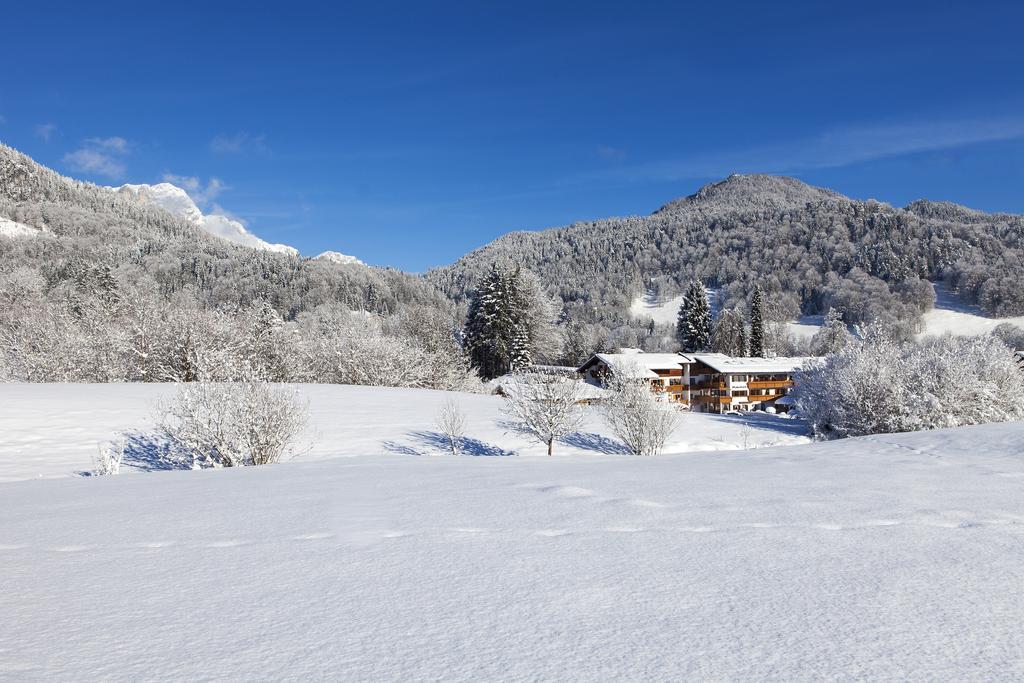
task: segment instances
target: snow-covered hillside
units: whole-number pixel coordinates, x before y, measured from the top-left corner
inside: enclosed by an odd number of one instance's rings
[[[964,303],[958,296],[937,282],[935,286],[936,300],[935,308],[924,315],[925,334],[936,335],[948,333],[959,336],[985,335],[1001,323],[1008,322],[1024,328],[1024,316],[1005,318],[989,318],[977,307]]]
[[[0,483],[0,677],[15,680],[563,680],[1017,680],[1023,676],[1024,495],[1024,426],[1007,424],[792,447],[656,457],[407,457],[391,454],[243,469]],[[59,425],[65,418],[53,403],[48,416]],[[72,400],[65,412],[84,409]]]
[[[936,307],[923,316],[923,330],[918,336],[949,334],[960,336],[988,335],[998,324],[1008,322],[1024,328],[1024,316],[1003,318],[988,317],[977,307],[964,303],[955,293],[951,292],[940,283],[933,283],[936,295]],[[648,293],[637,297],[632,303],[630,311],[633,316],[653,318],[658,323],[675,323],[682,296],[659,301]],[[822,324],[823,316],[806,316],[797,321],[787,323],[788,329],[797,337],[811,337]]]
[[[144,471],[156,467],[146,435],[151,430],[153,409],[158,397],[174,390],[173,385],[141,384],[60,385],[46,384],[0,384],[0,482],[43,477],[63,477],[89,470],[99,442],[109,441],[117,431],[129,431],[129,453],[126,471]],[[380,455],[436,455],[444,452],[434,420],[446,400],[453,397],[468,415],[467,449],[475,454],[544,455],[544,448],[510,432],[502,423],[502,399],[496,396],[442,392],[426,390],[328,385],[303,385],[300,392],[310,403],[311,427],[307,440],[313,447],[298,459],[306,461],[343,456]],[[779,444],[807,443],[804,425],[799,421],[761,414],[737,418],[687,413],[667,452],[733,449]],[[556,446],[556,455],[621,455],[623,447],[613,440],[594,409],[580,432]]]
[[[283,253],[298,254],[298,250],[286,245],[268,243],[252,233],[239,221],[224,215],[216,214],[204,215],[186,191],[170,183],[165,182],[152,185],[142,184],[128,184],[112,189],[124,196],[133,198],[140,202],[156,205],[175,215],[186,219],[213,235],[217,236],[229,241],[253,248]]]

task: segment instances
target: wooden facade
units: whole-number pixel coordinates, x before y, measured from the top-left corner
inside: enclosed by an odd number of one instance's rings
[[[729,411],[748,411],[774,405],[777,400],[793,391],[795,373],[807,358],[735,358],[719,354],[645,354],[638,351],[624,354],[596,354],[578,369],[587,381],[598,386],[603,386],[607,378],[618,370],[639,381],[649,382],[653,391],[675,405],[701,412],[723,413]],[[788,409],[788,405],[779,405],[777,409]]]

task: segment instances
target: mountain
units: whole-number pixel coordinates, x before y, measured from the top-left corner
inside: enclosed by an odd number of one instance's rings
[[[317,260],[338,264],[347,264],[366,265],[360,260],[353,256],[334,251],[326,251],[313,258]]]
[[[247,230],[240,221],[218,214],[204,215],[185,190],[170,183],[163,182],[155,185],[139,184],[127,184],[111,189],[121,195],[140,203],[159,207],[178,217],[183,218],[214,236],[248,247],[287,254],[298,255],[298,250],[286,245],[268,243]]]
[[[463,300],[493,261],[515,263],[536,273],[564,306],[564,317],[591,325],[598,339],[621,341],[623,346],[643,345],[653,333],[645,321],[632,318],[630,308],[638,298],[663,299],[679,294],[688,279],[695,278],[718,290],[722,307],[745,309],[755,284],[767,291],[771,317],[781,321],[838,309],[849,324],[879,319],[893,324],[905,335],[912,334],[935,299],[929,281],[942,281],[967,301],[977,304],[990,315],[1024,315],[1024,216],[983,213],[948,203],[918,201],[902,209],[872,200],[858,200],[787,177],[764,175],[733,175],[665,205],[649,215],[590,221],[542,231],[509,233],[447,266],[430,271],[426,276],[456,301]]]
[[[21,236],[46,235],[45,248],[23,239],[0,240],[0,263],[38,272],[52,287],[69,277],[85,277],[80,271],[108,270],[134,285],[151,286],[165,297],[186,291],[204,306],[244,306],[259,298],[269,299],[286,319],[325,303],[336,303],[353,310],[393,313],[408,304],[446,305],[441,294],[421,278],[395,270],[370,267],[351,257],[300,259],[292,248],[266,244],[237,225],[235,239],[227,240],[210,228],[216,220],[231,221],[225,217],[204,216],[185,191],[167,182],[156,185],[126,185],[112,190],[61,176],[14,149],[0,144],[0,235]],[[238,235],[251,237],[250,244],[239,244]]]

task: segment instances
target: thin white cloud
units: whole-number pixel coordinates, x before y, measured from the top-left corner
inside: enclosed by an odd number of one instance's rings
[[[129,150],[128,142],[122,137],[115,136],[106,138],[89,138],[84,142],[91,147],[122,155],[127,154]]]
[[[256,135],[246,132],[240,132],[233,135],[220,134],[214,137],[209,143],[210,149],[216,153],[223,154],[236,154],[249,151],[262,152],[266,151],[265,135]]]
[[[115,136],[106,138],[90,138],[85,140],[80,148],[66,154],[63,158],[63,163],[75,171],[83,173],[98,175],[113,179],[123,178],[126,169],[123,158],[131,152],[129,143],[122,137]]]
[[[57,125],[50,123],[44,124],[36,124],[34,127],[34,134],[38,137],[44,140],[44,142],[49,142],[57,129]]]
[[[842,167],[864,162],[896,156],[955,148],[973,144],[1024,138],[1024,117],[1012,118],[976,119],[856,126],[833,129],[814,136],[744,149],[738,149],[603,170],[587,175],[633,181],[669,181],[693,178],[721,177],[734,172],[792,173],[807,170]]]
[[[599,145],[595,150],[595,154],[600,158],[612,161],[620,161],[626,158],[627,154],[625,150],[620,148],[614,147],[607,145]]]
[[[6,117],[2,115],[0,115],[0,125],[5,124],[7,121]]]
[[[185,176],[168,173],[162,175],[162,180],[184,189],[197,204],[206,206],[223,192],[230,188],[220,178],[212,177],[204,184],[197,176]]]

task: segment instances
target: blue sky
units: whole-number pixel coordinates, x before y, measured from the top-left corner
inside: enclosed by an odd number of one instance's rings
[[[4,66],[0,71],[0,139],[66,174],[104,184],[192,177],[191,189],[205,210],[224,209],[266,240],[291,244],[308,256],[330,249],[353,254],[370,263],[418,271],[448,262],[510,230],[537,229],[606,216],[644,213],[731,172],[781,172],[852,195],[902,205],[917,198],[948,199],[981,209],[1024,213],[1024,10],[1019,3],[549,3],[310,3],[297,0],[268,8],[255,3],[12,3],[4,7]]]

